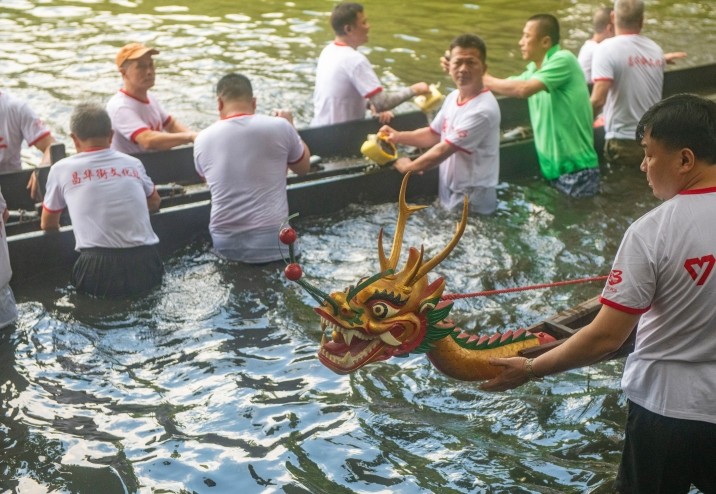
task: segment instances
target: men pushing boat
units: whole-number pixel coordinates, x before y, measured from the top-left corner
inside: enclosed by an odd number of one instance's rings
[[[73,224],[77,250],[81,253],[72,270],[72,282],[78,290],[97,296],[116,297],[138,295],[161,283],[163,272],[163,264],[157,249],[159,240],[151,226],[149,213],[159,209],[161,199],[142,164],[138,159],[111,149],[112,131],[110,119],[106,111],[98,105],[83,103],[76,107],[71,117],[70,130],[77,153],[54,164],[49,172],[41,219],[41,229],[54,231],[59,229],[61,213],[67,208]]]
[[[395,163],[395,168],[402,173],[427,170],[436,166],[440,166],[439,197],[441,205],[448,209],[460,208],[464,196],[468,195],[471,211],[483,214],[492,214],[497,208],[496,187],[499,179],[500,111],[496,98],[483,84],[483,75],[487,69],[486,58],[486,45],[480,37],[470,34],[464,34],[454,39],[450,46],[449,73],[457,88],[447,96],[439,112],[429,126],[412,131],[397,131],[386,125],[379,130],[389,142],[430,149],[415,159],[401,157]]]

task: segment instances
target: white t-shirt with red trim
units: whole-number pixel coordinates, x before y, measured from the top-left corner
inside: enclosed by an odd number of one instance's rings
[[[11,288],[9,285],[12,275],[12,271],[10,261],[4,222],[0,216],[0,328],[4,327],[16,320],[18,316],[16,302]],[[7,207],[5,199],[0,192],[0,215]]]
[[[431,131],[439,135],[441,139],[455,147],[457,151],[440,164],[439,173],[439,196],[441,204],[449,209],[462,205],[464,194],[470,195],[475,188],[494,188],[498,184],[499,174],[499,154],[501,114],[497,101],[492,92],[485,88],[481,93],[462,103],[458,102],[459,91],[455,90],[448,95],[440,110],[429,126]]]
[[[50,131],[25,102],[3,92],[0,92],[0,173],[18,170],[22,169],[21,156],[22,143],[23,139],[31,147],[43,138],[50,135]]]
[[[310,126],[321,126],[365,118],[367,105],[367,99],[377,94],[383,90],[379,80],[366,56],[350,46],[333,42],[322,50],[318,60],[314,96],[314,116]]]
[[[598,43],[592,39],[587,39],[580,49],[578,55],[578,61],[583,72],[587,83],[592,83],[592,66],[593,56]]]
[[[77,250],[94,247],[115,248],[125,248],[157,244],[159,240],[152,228],[146,199],[156,190],[141,162],[135,158],[107,148],[94,151],[82,152],[59,161],[50,168],[43,205],[44,209],[56,213],[68,208],[74,231]]]
[[[111,120],[114,132],[111,147],[118,151],[129,154],[148,152],[137,144],[136,137],[143,132],[148,130],[161,131],[171,122],[172,117],[166,112],[162,106],[153,96],[149,95],[146,101],[135,98],[121,89],[108,102],[106,108]]]
[[[611,81],[613,85],[609,89],[603,111],[605,122],[605,138],[610,139],[625,139],[634,140],[637,123],[647,110],[662,98],[665,58],[662,50],[653,40],[638,34],[623,34],[605,40],[598,44],[593,55],[592,70],[592,78],[595,83],[601,81]]]
[[[262,115],[236,114],[221,120],[200,132],[194,143],[194,158],[197,172],[205,178],[211,193],[211,212],[209,228],[216,251],[231,259],[246,262],[266,262],[283,258],[278,251],[278,235],[280,226],[289,215],[286,188],[286,177],[289,165],[300,161],[304,154],[304,145],[297,131],[288,121],[282,118]]]
[[[5,223],[2,218],[2,214],[7,207],[7,203],[0,192],[0,262],[0,288],[6,285],[10,282],[12,275],[11,265],[10,262],[5,227]]]
[[[621,385],[630,400],[655,413],[670,417],[716,423],[716,298],[716,225],[713,218],[716,207],[716,188],[685,191],[662,204],[633,223],[625,234],[601,297],[602,303],[622,311],[641,315],[637,333],[635,350],[627,359]]]

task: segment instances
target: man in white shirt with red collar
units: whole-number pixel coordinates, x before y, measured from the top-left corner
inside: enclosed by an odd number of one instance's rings
[[[365,118],[367,106],[379,115],[380,120],[385,123],[393,116],[389,110],[417,95],[426,94],[431,91],[425,82],[420,82],[393,92],[385,91],[367,58],[357,48],[367,42],[370,27],[362,5],[357,3],[340,3],[333,10],[331,17],[331,24],[336,36],[334,41],[324,48],[318,60],[314,96],[314,116],[310,126],[320,126]]]
[[[686,56],[684,52],[676,52],[665,55],[662,49],[652,40],[641,34],[644,18],[644,0],[617,0],[611,13],[616,35],[599,43],[594,52],[592,64],[592,77],[594,84],[591,97],[594,116],[603,111],[605,123],[605,143],[604,156],[608,163],[618,166],[638,166],[643,156],[642,148],[633,139],[638,121],[647,110],[662,98],[665,64]]]
[[[310,169],[310,152],[294,127],[290,112],[280,110],[276,116],[255,115],[256,104],[250,80],[241,74],[228,74],[219,80],[216,90],[219,114],[221,119],[199,133],[194,146],[194,158],[197,173],[206,179],[211,195],[211,212],[209,228],[215,253],[226,259],[254,264],[261,264],[284,259],[288,253],[281,251],[277,235],[289,214],[286,187],[286,177],[288,169],[302,176]]]
[[[152,56],[159,53],[156,49],[150,48],[140,43],[130,43],[121,48],[116,57],[116,64],[122,76],[124,86],[107,102],[107,111],[111,118],[114,134],[111,148],[124,153],[133,154],[150,151],[166,150],[179,145],[192,143],[197,134],[167,113],[158,100],[148,93],[155,83],[155,69]]]
[[[466,194],[469,198],[471,211],[483,214],[492,214],[497,206],[496,192],[499,176],[499,153],[501,113],[496,98],[483,84],[483,75],[487,68],[485,43],[477,35],[465,34],[454,39],[450,47],[449,73],[457,88],[447,96],[439,112],[429,126],[417,130],[399,132],[385,125],[380,131],[390,142],[430,149],[414,160],[406,157],[398,158],[394,167],[403,174],[409,171],[421,171],[440,166],[439,195],[441,205],[448,209],[460,207]]]
[[[12,96],[6,92],[0,91],[0,173],[22,170],[21,153],[23,141],[27,142],[28,146],[37,148],[43,154],[39,166],[50,166],[50,149],[55,140],[46,126],[36,115],[26,102]],[[38,201],[42,199],[38,187],[37,175],[33,172],[27,186],[32,198]]]
[[[497,377],[481,385],[483,390],[500,391],[514,388],[533,378],[597,363],[621,347],[636,326],[635,350],[627,357],[621,381],[628,407],[624,448],[614,490],[623,494],[689,493],[693,484],[702,493],[716,492],[716,325],[716,269],[716,230],[712,215],[716,207],[716,102],[693,95],[679,94],[658,102],[646,112],[638,123],[635,135],[645,154],[640,166],[655,196],[664,202],[634,222],[625,233],[600,299],[603,304],[595,319],[559,346],[533,359],[522,358],[490,359],[490,363],[503,369]]]
[[[73,268],[72,281],[77,289],[99,297],[121,297],[138,295],[161,283],[164,268],[157,249],[159,241],[151,226],[149,212],[159,210],[160,198],[141,162],[135,158],[111,149],[112,129],[109,117],[104,109],[97,105],[84,103],[77,106],[71,117],[71,136],[78,153],[54,164],[49,172],[41,219],[41,229],[46,230],[59,230],[61,212],[67,207],[73,225],[76,245],[80,255]]]

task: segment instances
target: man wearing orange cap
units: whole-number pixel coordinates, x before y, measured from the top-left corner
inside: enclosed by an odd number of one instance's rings
[[[107,111],[111,118],[114,134],[111,146],[117,151],[132,154],[150,151],[166,150],[179,145],[192,143],[198,133],[191,130],[167,113],[159,102],[148,92],[155,84],[155,71],[152,56],[159,53],[156,49],[150,48],[140,43],[130,43],[121,48],[116,57],[116,63],[123,80],[123,86],[108,102]]]

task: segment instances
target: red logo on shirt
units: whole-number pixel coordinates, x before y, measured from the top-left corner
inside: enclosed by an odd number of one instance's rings
[[[690,258],[685,261],[684,266],[687,271],[693,280],[697,282],[697,286],[703,285],[709,276],[716,262],[716,258],[711,254],[698,258]]]
[[[608,284],[611,285],[615,285],[621,283],[623,280],[621,274],[622,276],[623,271],[621,270],[615,270],[615,269],[610,272],[608,279]]]

